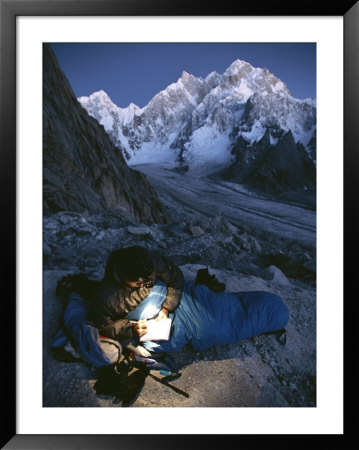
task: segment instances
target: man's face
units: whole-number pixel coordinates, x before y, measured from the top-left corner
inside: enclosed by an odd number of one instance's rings
[[[129,286],[133,288],[151,287],[153,286],[153,282],[150,276],[145,279],[141,278],[139,280],[135,281],[125,280],[125,283]]]
[[[143,280],[134,282],[133,281],[125,280],[125,283],[129,286],[133,288],[140,288],[144,286],[144,282]]]

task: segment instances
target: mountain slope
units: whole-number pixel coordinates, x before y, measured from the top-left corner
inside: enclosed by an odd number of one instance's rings
[[[64,210],[95,213],[118,209],[126,216],[145,223],[165,222],[165,215],[156,193],[152,188],[144,175],[128,167],[119,149],[113,145],[103,127],[80,106],[49,45],[45,44],[43,48],[43,206],[44,214]]]

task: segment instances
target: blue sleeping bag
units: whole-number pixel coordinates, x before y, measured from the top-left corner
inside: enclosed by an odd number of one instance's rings
[[[286,326],[289,315],[287,307],[279,296],[268,292],[260,291],[229,293],[215,293],[203,285],[197,285],[186,282],[184,288],[178,308],[170,316],[172,323],[169,341],[146,342],[142,344],[153,354],[159,353],[178,352],[189,342],[195,350],[203,350],[214,345],[231,344],[256,336],[262,333],[280,330]],[[71,293],[63,318],[64,328],[60,329],[53,339],[51,345],[55,347],[64,347],[70,340],[83,360],[95,367],[101,367],[112,364],[101,348],[98,330],[86,322],[87,308],[85,301],[77,293]],[[167,289],[163,282],[157,281],[148,297],[125,317],[131,320],[150,319],[158,314],[166,297]],[[150,366],[159,369],[163,368],[162,364],[153,360],[147,360]]]
[[[288,321],[289,315],[288,309],[279,295],[263,291],[257,291],[230,293],[215,293],[203,285],[196,285],[186,281],[179,305],[175,312],[169,316],[173,319],[170,337],[169,341],[145,342],[144,346],[151,352],[178,352],[189,342],[195,350],[203,350],[214,345],[232,344],[267,332],[277,331],[285,327]],[[154,317],[159,311],[166,296],[166,287],[163,282],[157,281],[150,294],[145,300],[126,316],[130,320],[148,319]]]

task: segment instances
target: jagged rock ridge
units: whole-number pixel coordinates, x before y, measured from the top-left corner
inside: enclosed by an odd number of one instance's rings
[[[280,136],[276,144],[271,144],[269,131],[268,128],[262,139],[252,145],[241,137],[237,141],[232,150],[234,157],[234,162],[231,166],[220,173],[223,178],[232,182],[244,185],[252,189],[269,193],[275,195],[279,195],[289,191],[293,191],[302,190],[312,192],[315,188],[316,173],[315,166],[312,160],[301,143],[295,143],[293,135],[290,130],[286,133]]]
[[[95,213],[101,213],[116,209],[126,216],[143,223],[165,223],[166,217],[157,195],[144,175],[128,167],[119,149],[113,145],[104,128],[81,107],[68,81],[62,71],[49,44],[44,44],[43,51],[43,208],[44,214],[60,211],[69,211]]]

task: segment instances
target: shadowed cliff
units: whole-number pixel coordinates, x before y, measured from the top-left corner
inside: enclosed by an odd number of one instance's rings
[[[53,212],[62,211],[101,213],[117,209],[122,214],[137,221],[149,224],[166,222],[166,216],[157,195],[144,175],[128,167],[119,149],[114,146],[102,126],[81,107],[68,81],[62,71],[49,44],[44,44],[43,49],[43,210],[45,215]]]

